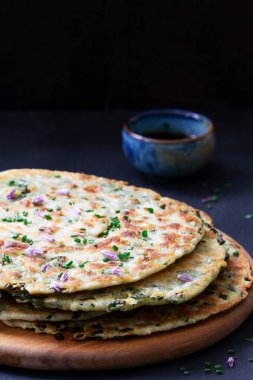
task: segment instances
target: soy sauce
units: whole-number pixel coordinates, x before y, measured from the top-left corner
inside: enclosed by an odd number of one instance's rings
[[[163,140],[176,140],[188,138],[191,136],[181,132],[163,131],[150,131],[152,132],[142,133],[142,136],[149,138],[151,138]]]

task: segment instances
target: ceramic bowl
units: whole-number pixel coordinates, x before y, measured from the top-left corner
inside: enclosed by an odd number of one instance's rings
[[[202,168],[208,161],[214,149],[214,131],[213,122],[203,115],[183,110],[171,109],[165,109],[163,110],[153,110],[137,114],[133,117],[123,126],[122,135],[123,150],[127,159],[137,170],[150,175],[160,177],[175,177],[188,175]],[[172,134],[173,139],[168,138],[162,139],[151,136],[158,133],[163,136],[164,132]],[[175,134],[182,134],[186,137],[175,138]]]

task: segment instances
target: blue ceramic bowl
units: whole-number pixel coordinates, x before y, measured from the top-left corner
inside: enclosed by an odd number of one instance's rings
[[[206,164],[212,154],[214,147],[214,128],[212,123],[209,119],[202,115],[188,111],[173,109],[167,109],[163,110],[153,110],[146,112],[140,113],[131,118],[123,127],[122,134],[123,150],[128,161],[138,170],[147,174],[160,177],[174,177],[188,175],[198,170]],[[157,134],[164,135],[165,132],[166,138],[156,138]],[[177,138],[178,134],[183,134],[184,138]],[[173,139],[166,137],[172,135]]]

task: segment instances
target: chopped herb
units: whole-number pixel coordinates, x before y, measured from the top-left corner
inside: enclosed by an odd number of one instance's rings
[[[29,224],[28,223],[27,219],[23,219],[24,226],[25,225]]]
[[[123,265],[122,261],[120,264],[119,262],[119,266],[122,267]]]
[[[15,182],[16,181],[12,180],[8,182],[8,185],[11,186],[15,186]]]
[[[80,228],[80,231],[86,231],[86,228]]]
[[[216,369],[215,372],[218,376],[219,375],[223,374],[223,373],[222,369]]]
[[[118,251],[118,246],[114,245],[111,247],[116,251]]]
[[[120,213],[120,210],[116,210],[115,212],[116,214]]]
[[[9,208],[7,207],[6,206],[5,211],[9,211]]]
[[[205,368],[203,369],[204,373],[211,373],[212,372],[211,368]]]
[[[154,209],[152,208],[147,208],[147,211],[151,213],[154,213]]]
[[[8,218],[3,218],[2,221],[5,222],[11,223],[13,221],[11,217],[6,217]]]
[[[125,253],[120,253],[119,252],[118,257],[120,260],[124,260],[128,258],[129,258],[130,254],[130,252],[123,252]]]
[[[85,261],[84,263],[79,264],[80,269],[81,268],[85,268],[84,267],[88,262],[89,261]]]
[[[56,199],[55,195],[54,197],[51,198],[51,200],[55,201]]]
[[[105,237],[107,237],[109,232],[110,231],[106,230],[102,232],[102,236]]]
[[[15,221],[18,222],[23,222],[24,219],[19,217],[13,220],[15,223]]]
[[[77,234],[74,234],[70,235],[70,237],[77,237],[79,235]]]
[[[81,239],[80,238],[76,238],[73,240],[77,243],[81,243]]]
[[[222,365],[220,364],[216,365],[213,367],[217,370],[222,370]]]
[[[87,238],[84,238],[82,241],[83,244],[86,244],[87,242]]]
[[[53,209],[49,208],[46,210],[49,212],[53,212]]]
[[[9,256],[4,254],[2,258],[3,263],[6,262],[7,263],[11,263],[12,260],[11,260]]]
[[[142,237],[147,238],[148,237],[148,233],[147,230],[144,230],[141,232],[142,236]]]
[[[23,216],[28,216],[28,212],[26,211],[24,211],[22,212]]]
[[[87,212],[93,212],[95,210],[89,209],[87,210],[85,211]]]
[[[234,251],[233,254],[236,258],[237,257],[239,256],[239,252],[238,251]]]
[[[54,174],[56,175],[53,177],[58,178],[60,178],[62,176],[58,174]]]
[[[12,237],[14,239],[18,239],[18,238],[20,234],[19,233],[15,233]]]
[[[187,370],[186,370],[182,373],[185,375],[189,375],[191,373]]]
[[[109,258],[105,257],[104,259],[103,257],[103,262],[108,262],[109,260]]]
[[[127,220],[129,217],[126,215],[124,215],[124,219]]]
[[[55,208],[57,211],[61,210],[61,207],[57,205]]]
[[[205,367],[211,367],[211,362],[206,362],[204,363]]]
[[[112,217],[111,220],[111,222],[109,226],[111,228],[116,227],[114,228],[119,228],[121,227],[120,222],[117,216],[116,217]]]
[[[228,296],[229,295],[223,294],[219,294],[219,298],[224,299],[222,300],[227,300]]]
[[[26,242],[27,240],[27,235],[23,235],[21,240],[22,242]]]
[[[70,261],[66,264],[64,265],[61,265],[63,268],[68,269],[72,266],[73,262],[74,261]]]
[[[50,215],[48,214],[47,213],[44,217],[45,219],[50,220],[52,219]]]
[[[98,214],[94,214],[95,217],[98,218],[102,218],[104,217]]]

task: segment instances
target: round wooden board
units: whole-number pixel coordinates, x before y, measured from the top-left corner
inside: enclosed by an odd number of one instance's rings
[[[167,332],[154,334],[149,336],[125,338],[121,340],[111,340],[103,341],[90,339],[84,342],[76,342],[67,337],[64,341],[57,341],[53,337],[42,334],[36,334],[32,331],[8,327],[0,322],[0,364],[26,368],[54,370],[58,369],[65,370],[98,370],[124,368],[145,365],[174,359],[197,351],[211,345],[225,337],[237,328],[253,311],[253,288],[250,288],[248,297],[242,302],[227,312],[216,315],[194,325],[177,329]],[[252,263],[252,258],[244,251]]]

